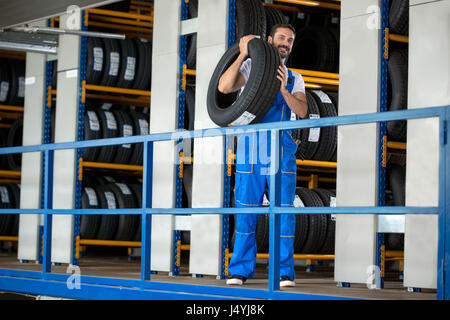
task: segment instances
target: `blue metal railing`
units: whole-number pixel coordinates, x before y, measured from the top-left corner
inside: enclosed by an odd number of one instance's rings
[[[306,299],[337,298],[330,296],[320,296],[279,291],[280,214],[381,214],[385,215],[412,214],[437,214],[439,221],[438,265],[437,299],[450,299],[449,279],[450,275],[446,262],[450,254],[450,239],[447,228],[450,224],[450,166],[447,161],[450,157],[450,148],[448,142],[448,122],[450,118],[450,106],[444,106],[377,113],[259,124],[235,127],[195,130],[186,132],[173,132],[127,137],[16,147],[0,148],[0,154],[31,152],[45,152],[44,201],[44,209],[0,209],[0,214],[44,214],[44,247],[42,272],[37,272],[0,269],[0,290],[52,295],[66,297],[90,299],[129,298],[176,298],[189,299],[226,298]],[[265,130],[271,130],[271,168],[277,168],[281,145],[279,130],[359,124],[410,119],[430,118],[435,117],[440,119],[439,203],[438,207],[303,207],[299,208],[287,207],[280,207],[280,172],[273,170],[270,179],[275,188],[271,188],[269,196],[270,206],[255,208],[152,208],[152,181],[153,143],[159,141],[178,140],[180,136],[194,138],[233,135],[237,133],[249,133]],[[269,280],[267,290],[159,283],[150,280],[151,215],[156,214],[225,214],[270,214],[269,265]],[[137,280],[82,276],[80,290],[69,290],[65,282],[69,276],[51,273],[51,241],[52,219],[53,214],[142,214],[141,257],[141,279]],[[58,150],[125,144],[128,143],[144,143],[143,202],[142,208],[132,209],[52,209],[52,195],[53,153]]]

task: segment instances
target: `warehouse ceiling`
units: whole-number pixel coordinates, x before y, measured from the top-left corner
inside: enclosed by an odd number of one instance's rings
[[[32,0],[0,0],[0,30],[29,23],[62,15],[67,12],[68,8],[71,6],[78,6],[81,10],[93,7],[97,7],[103,5],[120,1],[118,0],[38,0],[40,1]]]

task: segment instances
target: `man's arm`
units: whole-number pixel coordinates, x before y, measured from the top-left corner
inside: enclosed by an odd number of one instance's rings
[[[241,38],[239,44],[240,50],[240,54],[230,67],[223,73],[219,80],[218,89],[221,93],[227,94],[238,90],[245,85],[245,79],[243,75],[239,71],[242,64],[247,58],[248,54],[248,42],[256,37],[253,35],[248,35]]]
[[[280,91],[284,99],[288,105],[291,110],[301,118],[305,118],[307,114],[308,110],[307,100],[305,94],[301,92],[297,92],[292,95],[286,88],[287,78],[287,74],[283,66],[279,66],[277,78],[281,81]]]

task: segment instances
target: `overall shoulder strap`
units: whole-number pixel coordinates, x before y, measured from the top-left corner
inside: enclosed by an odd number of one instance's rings
[[[289,68],[288,71],[288,78],[286,87],[290,93],[291,91],[292,93],[292,91],[294,87],[295,78],[293,73]]]

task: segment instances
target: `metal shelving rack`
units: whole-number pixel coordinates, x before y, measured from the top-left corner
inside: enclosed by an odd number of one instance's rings
[[[22,106],[0,105],[0,118],[14,120],[20,117],[23,117],[24,107]],[[6,170],[0,169],[0,183],[16,183],[20,184],[21,175],[21,171],[11,170]],[[16,59],[25,60],[27,54],[20,52],[6,50],[0,50],[0,58]],[[4,241],[8,243],[7,246],[10,250],[14,247],[14,243],[18,243],[18,236],[0,236],[0,242]],[[0,128],[9,129],[13,126],[9,123],[4,123],[0,119]]]

